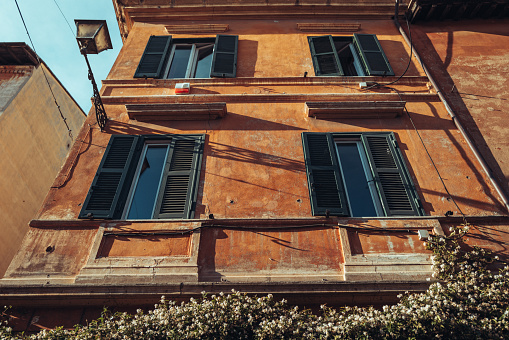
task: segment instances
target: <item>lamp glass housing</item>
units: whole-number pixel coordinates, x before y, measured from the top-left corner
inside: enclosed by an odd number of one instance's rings
[[[77,31],[76,38],[80,47],[82,54],[97,54],[107,49],[111,49],[112,46],[106,21],[104,20],[75,20]]]

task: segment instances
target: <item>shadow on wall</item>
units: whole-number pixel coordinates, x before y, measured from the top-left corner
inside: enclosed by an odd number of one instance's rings
[[[227,239],[228,235],[221,229],[217,228],[214,228],[209,230],[203,230],[200,240],[198,260],[198,266],[199,270],[198,277],[198,281],[219,282],[221,281],[221,274],[216,271],[215,259],[216,257],[216,240]]]
[[[215,227],[202,229],[198,256],[199,282],[217,282],[223,280],[221,272],[232,274],[253,275],[263,277],[272,273],[292,273],[316,271],[324,270],[337,273],[341,271],[340,264],[344,262],[338,239],[332,235],[337,235],[337,231],[333,228],[320,226],[291,228],[290,226],[270,230],[256,227],[245,229],[239,226],[238,228],[227,228]],[[265,273],[260,276],[261,272]]]
[[[132,120],[127,123],[110,120],[106,126],[106,132],[114,134],[169,134],[168,129],[173,129],[185,131],[196,130],[208,130],[219,131],[223,130],[246,131],[276,131],[299,130],[303,131],[306,129],[286,124],[234,113],[228,112],[224,118],[212,120],[188,121],[180,121],[176,120],[168,121],[161,121],[153,120],[145,122],[139,121],[143,124],[137,124],[137,121]],[[171,133],[179,133],[173,131]]]
[[[237,162],[243,162],[252,163],[263,166],[282,169],[292,172],[305,172],[304,162],[288,158],[251,150],[236,146],[228,145],[216,142],[209,142],[210,152],[210,157],[220,158]]]
[[[388,59],[395,74],[395,76],[399,76],[404,73],[409,61],[410,56],[409,52],[405,48],[406,45],[402,42],[398,41],[384,40],[380,42],[383,46],[384,51],[388,57],[393,55],[401,57],[396,61],[392,58]],[[416,60],[412,57],[412,61],[409,66],[408,70],[405,74],[405,76],[419,76],[419,72],[415,65]]]
[[[240,39],[238,43],[237,69],[236,77],[254,77],[257,59],[258,43],[257,41],[250,40]]]
[[[422,30],[414,27],[412,32],[414,41],[425,64],[430,66],[429,68],[432,75],[438,83],[442,92],[464,126],[471,138],[477,146],[492,171],[498,182],[506,193],[509,193],[509,185],[502,171],[498,162],[495,158],[481,132],[477,124],[471,115],[459,92],[453,90],[457,87],[447,69],[451,63],[453,56],[453,33],[455,29],[451,28],[439,30],[447,33],[447,40],[446,53],[443,63],[441,58],[427,34],[428,31],[433,32],[430,28],[425,26]],[[481,30],[479,25],[475,26],[471,20],[470,23],[457,23],[467,31],[496,34],[488,30],[485,32]],[[457,145],[458,149],[474,171],[479,180],[480,175],[471,161],[467,159],[461,147]],[[485,187],[485,191],[489,193],[491,191]],[[447,28],[447,25],[443,25],[442,28]],[[499,209],[505,210],[500,205]],[[432,68],[431,65],[438,65]],[[489,195],[493,200],[493,195]],[[500,35],[508,35],[508,33]],[[502,27],[501,25],[496,27]]]
[[[506,227],[502,228],[497,224],[493,225],[486,224],[482,225],[472,225],[470,231],[463,239],[465,248],[472,250],[472,246],[479,246],[491,250],[500,258],[501,262],[494,264],[501,266],[509,261],[509,254],[507,250],[509,249],[509,229]]]

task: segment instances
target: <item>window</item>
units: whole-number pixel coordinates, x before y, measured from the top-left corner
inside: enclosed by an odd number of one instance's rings
[[[145,135],[141,136],[127,135],[112,135],[78,218],[133,219],[153,219],[192,218],[194,214],[197,191],[197,186],[201,163],[204,135]]]
[[[238,36],[228,35],[218,35],[214,38],[172,39],[172,36],[151,36],[148,42],[137,69],[134,76],[136,78],[142,77],[175,79],[176,78],[199,78],[222,77],[235,77],[237,58]]]
[[[312,211],[314,216],[329,214],[339,216],[366,217],[383,216],[415,216],[424,214],[419,198],[397,145],[394,134],[390,132],[364,133],[311,133],[305,132],[302,136]]]
[[[163,78],[210,78],[210,74],[213,51],[214,43],[191,43],[173,44],[168,63],[165,71],[163,74]]]
[[[394,73],[382,48],[376,36],[371,34],[354,34],[353,37],[333,36],[328,35],[308,37],[312,58],[316,76],[393,76]]]

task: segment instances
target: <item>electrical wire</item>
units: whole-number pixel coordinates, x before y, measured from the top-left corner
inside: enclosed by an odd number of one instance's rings
[[[423,140],[421,135],[416,126],[410,114],[405,105],[404,109],[413,127],[419,138],[422,145],[425,150],[427,155],[431,162],[448,196],[452,201],[462,216],[465,224],[466,222],[466,216],[458,205],[456,201],[449,191],[438,169]],[[402,97],[400,93],[397,89],[390,87],[384,85],[384,87],[391,89],[397,93],[401,101],[403,101]]]
[[[445,190],[462,216],[464,220],[465,224],[466,222],[466,216],[458,205],[456,201],[449,191],[437,167],[426,146],[423,140],[421,135],[416,127],[412,118],[410,115],[409,111],[405,107],[404,109],[408,116],[412,125],[418,136],[435,170]]]
[[[412,37],[411,33],[410,24],[406,15],[405,13],[405,19],[407,24],[408,32],[409,30],[410,48],[410,53],[408,63],[405,70],[397,79],[393,81],[388,83],[382,84],[376,82],[372,85],[361,90],[368,90],[372,88],[378,87],[382,87],[386,86],[391,85],[399,81],[407,72],[411,64],[413,52],[413,48]]]
[[[296,229],[319,228],[328,228],[333,229],[342,228],[376,232],[402,232],[416,234],[416,232],[406,228],[383,228],[361,227],[349,225],[335,224],[312,224],[308,225],[280,226],[260,226],[256,227],[240,226],[232,226],[217,224],[207,224],[198,227],[182,230],[162,230],[146,232],[147,231],[129,232],[104,232],[103,236],[118,236],[129,237],[152,236],[175,235],[182,235],[191,233],[206,228],[220,228],[234,230],[250,230],[254,231],[261,230],[287,230]]]
[[[62,113],[60,105],[59,105],[50,83],[43,66],[41,69],[45,78],[47,84],[52,96],[54,100],[54,102],[60,114],[61,118],[65,125],[68,131],[69,137],[73,140],[72,130],[70,128],[67,122],[67,120]],[[33,51],[34,50],[37,60],[40,64],[44,64],[39,57],[35,48],[35,46],[32,40],[27,27],[23,16],[19,6],[17,0],[14,0],[16,5],[22,21],[28,37],[32,46]]]
[[[425,150],[449,198],[451,199],[458,210],[462,216],[465,224],[466,222],[466,216],[458,205],[454,198],[450,193],[437,167],[426,146],[423,140],[421,135],[416,127],[412,118],[410,114],[405,105],[404,109],[406,113],[409,118],[412,125],[419,138],[421,143]],[[407,26],[409,34],[410,46],[410,50],[409,61],[405,70],[402,75],[395,80],[391,82],[383,84],[377,83],[364,89],[367,90],[375,87],[380,88],[385,88],[390,89],[397,93],[401,101],[403,101],[403,98],[398,90],[389,86],[395,83],[401,79],[405,75],[408,70],[411,63],[413,52],[413,46],[411,30],[409,21],[407,15],[405,14],[405,19]],[[397,9],[396,11],[396,15],[394,20],[397,20]]]
[[[74,36],[72,37],[76,37],[76,36],[69,22],[65,16],[63,12],[58,4],[56,0],[54,0],[55,5],[56,5],[59,10],[61,14],[65,20],[70,30],[72,35]]]

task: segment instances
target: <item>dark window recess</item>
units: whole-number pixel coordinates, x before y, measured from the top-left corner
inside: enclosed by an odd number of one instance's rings
[[[125,135],[112,135],[78,218],[127,219],[158,219],[165,218],[186,219],[194,216],[198,182],[205,135],[145,135],[141,136]]]
[[[371,34],[355,34],[351,37],[341,36],[326,36],[308,37],[312,58],[316,76],[393,76],[394,73],[382,48],[376,36]]]
[[[222,77],[235,77],[236,73],[238,42],[238,36],[230,35],[218,35],[214,38],[198,38],[182,39],[178,38],[174,39],[170,36],[151,36],[148,42],[137,69],[134,76],[136,78],[144,77],[176,79]]]
[[[302,137],[312,212],[314,216],[322,216],[327,214],[339,216],[365,217],[382,216],[419,216],[424,214],[420,200],[398,147],[394,134],[390,132],[368,133],[316,133],[304,132]]]

